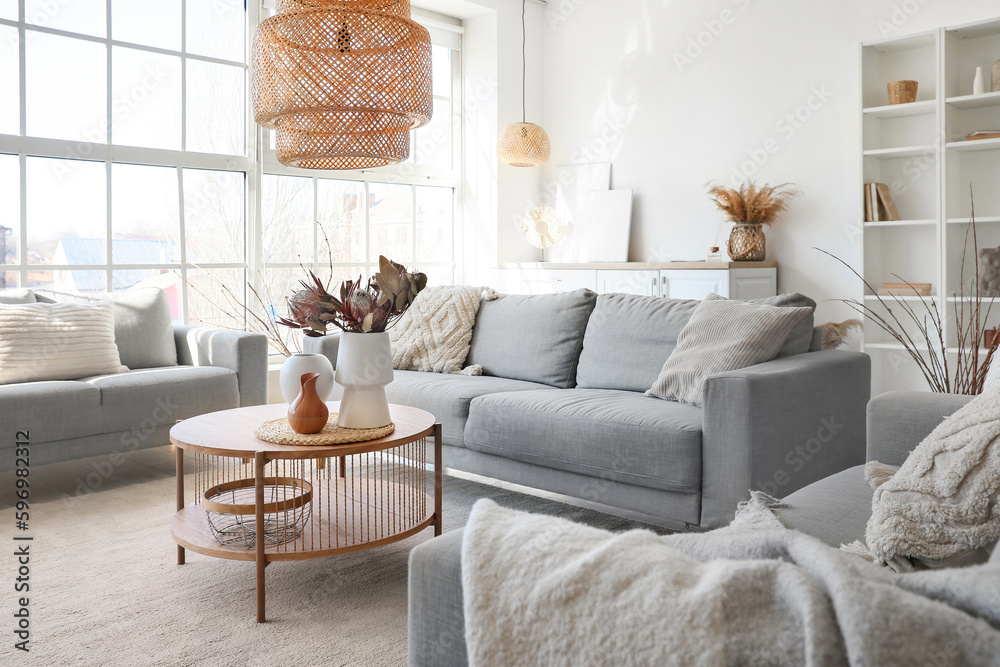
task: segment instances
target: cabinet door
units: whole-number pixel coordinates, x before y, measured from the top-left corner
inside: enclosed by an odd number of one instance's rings
[[[599,270],[597,274],[598,278],[598,293],[618,293],[651,296],[660,296],[659,281],[659,272],[655,270]]]
[[[523,294],[535,294],[572,291],[583,287],[597,292],[597,270],[557,269],[523,269],[521,278]]]
[[[661,296],[676,299],[691,299],[702,300],[711,292],[725,297],[729,297],[729,286],[728,271],[722,270],[667,270],[660,272],[661,290]]]
[[[746,300],[766,298],[776,295],[776,268],[760,268],[758,269],[731,269],[729,273],[730,298],[740,300]]]

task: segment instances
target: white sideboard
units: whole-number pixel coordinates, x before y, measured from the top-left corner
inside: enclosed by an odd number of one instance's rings
[[[774,296],[777,292],[777,262],[667,262],[663,263],[609,263],[563,264],[535,263],[501,264],[498,269],[498,289],[503,292],[532,294],[569,291],[586,287],[598,293],[622,293],[683,299],[702,299],[711,292],[733,299],[753,299]]]

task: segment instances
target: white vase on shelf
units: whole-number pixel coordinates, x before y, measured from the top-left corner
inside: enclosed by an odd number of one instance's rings
[[[973,85],[973,95],[979,95],[985,93],[985,79],[984,72],[982,67],[977,67]]]
[[[353,333],[345,332],[340,334],[340,339],[335,378],[337,383],[344,387],[338,415],[338,425],[344,428],[362,429],[383,427],[392,422],[384,389],[393,379],[392,356],[388,332]]]
[[[287,403],[291,404],[297,397],[301,389],[301,375],[309,373],[316,373],[320,375],[316,382],[316,391],[322,401],[327,401],[332,393],[334,381],[334,367],[326,356],[316,353],[297,353],[286,359],[282,365],[279,374],[279,384],[282,396]]]

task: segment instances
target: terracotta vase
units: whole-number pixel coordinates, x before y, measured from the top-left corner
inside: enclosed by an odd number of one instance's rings
[[[329,415],[328,407],[318,394],[316,385],[317,380],[321,377],[319,373],[306,373],[300,376],[301,391],[289,407],[287,414],[288,421],[292,430],[300,434],[311,434],[320,432],[326,425]]]

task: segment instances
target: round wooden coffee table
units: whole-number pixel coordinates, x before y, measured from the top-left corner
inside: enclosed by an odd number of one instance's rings
[[[442,493],[441,426],[429,412],[406,406],[390,405],[395,432],[388,437],[361,443],[323,446],[276,445],[260,440],[253,434],[263,422],[285,416],[288,406],[277,404],[212,412],[180,422],[170,430],[170,440],[176,447],[177,485],[177,511],[172,520],[171,533],[178,546],[178,564],[184,564],[185,548],[212,557],[256,562],[257,581],[257,621],[265,622],[265,568],[272,562],[321,558],[385,545],[407,538],[432,525],[436,536],[441,534]],[[194,487],[185,499],[184,450],[194,455]],[[426,460],[428,438],[433,439],[434,466],[432,475],[428,475]],[[336,412],[340,404],[330,402],[330,413]]]

